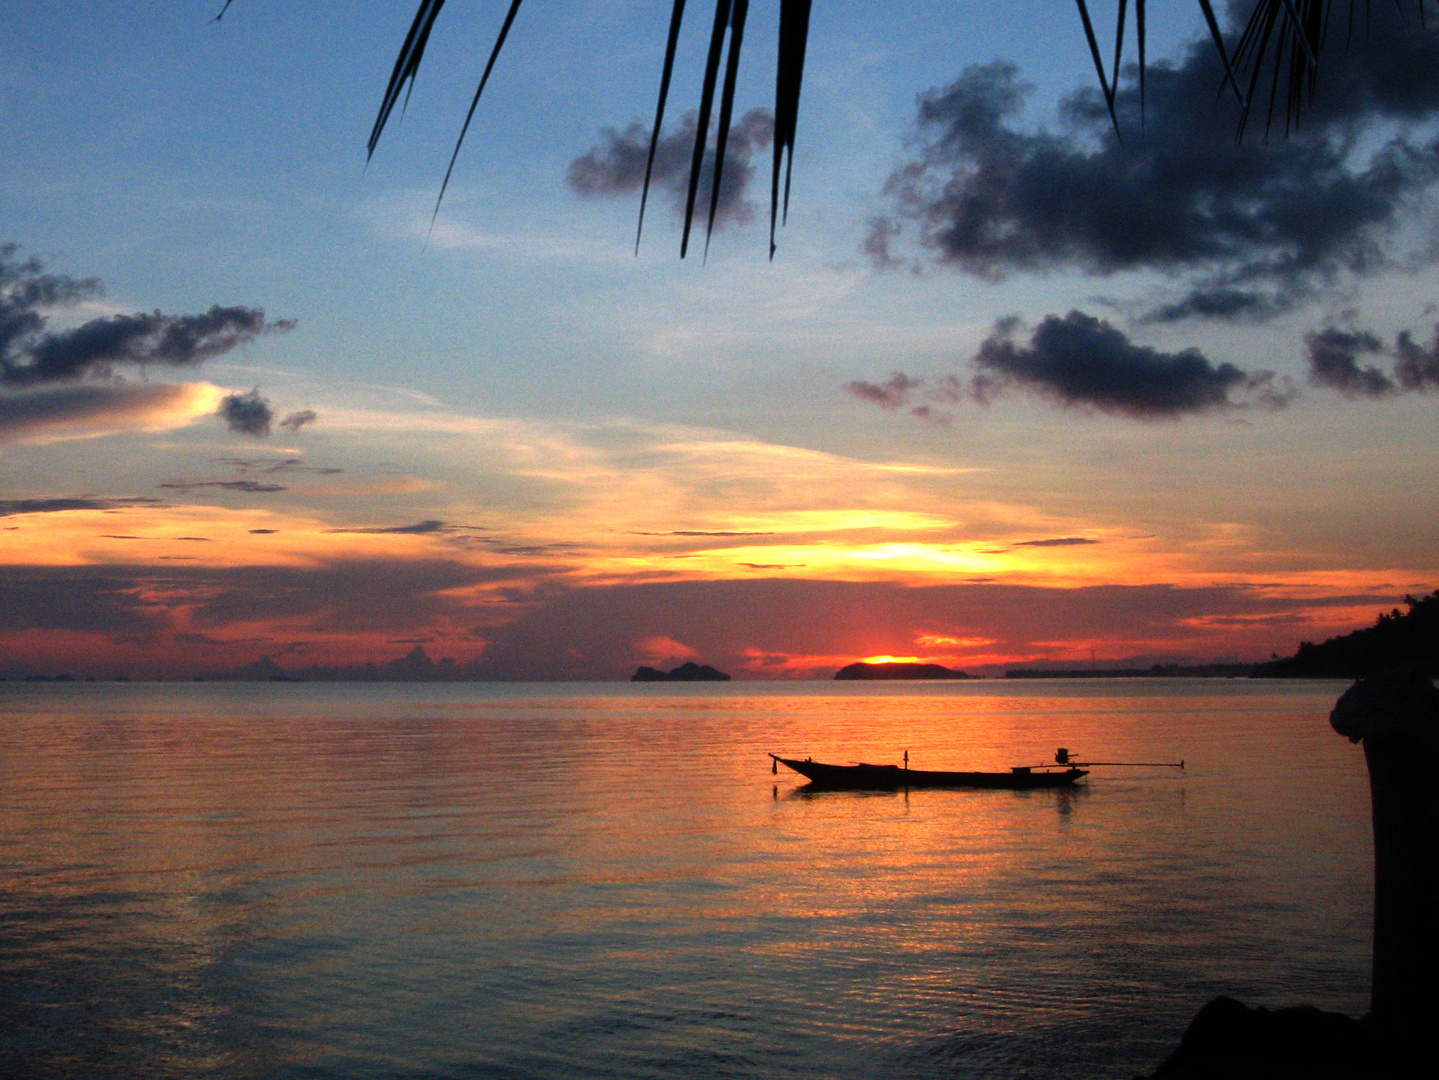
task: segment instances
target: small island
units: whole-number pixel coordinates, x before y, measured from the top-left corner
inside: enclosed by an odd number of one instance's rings
[[[648,666],[639,666],[630,681],[638,682],[703,681],[731,681],[731,676],[709,665],[698,665],[691,661],[683,664],[667,672]]]
[[[855,662],[840,669],[834,676],[834,680],[891,680],[895,679],[924,680],[944,680],[971,679],[976,677],[963,671],[947,668],[935,663],[899,662],[871,663]]]

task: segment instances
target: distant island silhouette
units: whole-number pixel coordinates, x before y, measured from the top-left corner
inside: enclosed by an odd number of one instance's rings
[[[1397,608],[1378,616],[1373,626],[1330,638],[1319,644],[1302,642],[1293,657],[1275,659],[1254,666],[1253,677],[1290,678],[1358,678],[1402,666],[1415,666],[1431,677],[1439,676],[1439,590],[1422,597],[1405,596],[1406,612]]]
[[[854,662],[840,669],[834,676],[835,680],[939,679],[954,680],[972,679],[976,677],[965,672],[948,668],[935,663],[899,662],[876,663]]]
[[[383,664],[371,662],[353,665],[314,665],[304,668],[283,668],[269,655],[237,668],[195,676],[196,681],[316,682],[429,682],[484,681],[476,663],[461,664],[449,657],[433,660],[422,645],[417,645],[408,654]]]
[[[690,660],[667,672],[648,666],[639,666],[630,681],[638,682],[705,681],[731,681],[731,676],[709,665],[698,665]]]
[[[1229,659],[1204,663],[1156,663],[1146,667],[1102,667],[1050,659],[1051,667],[1029,666],[1009,668],[1002,673],[1005,679],[1189,678],[1361,678],[1400,666],[1416,667],[1432,678],[1439,678],[1439,589],[1424,596],[1405,596],[1405,607],[1378,614],[1373,625],[1331,637],[1319,643],[1301,642],[1293,655],[1256,663],[1240,663]],[[157,674],[144,677],[166,680],[277,682],[476,682],[509,681],[505,673],[477,658],[462,662],[446,656],[434,660],[419,643],[409,653],[388,661],[338,665],[312,664],[306,667],[284,667],[277,661],[283,650],[234,668]],[[869,663],[861,661],[846,665],[832,677],[837,680],[967,680],[981,677],[933,663],[907,662]],[[0,668],[0,681],[36,682],[129,681],[128,676],[29,670],[18,662]],[[642,665],[629,681],[729,681],[731,677],[711,666],[687,662],[669,672]]]

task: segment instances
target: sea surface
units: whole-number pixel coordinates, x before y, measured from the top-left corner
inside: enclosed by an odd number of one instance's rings
[[[1309,1003],[1359,1016],[1367,1006],[1373,866],[1363,753],[1330,730],[1326,715],[1346,683],[1226,680],[1034,681],[955,683],[505,684],[0,684],[0,1076],[32,1078],[1127,1078],[1158,1065],[1199,1006],[1221,992],[1264,1006]],[[1077,790],[805,794],[794,774],[772,774],[767,751],[834,761],[898,762],[907,748],[913,768],[997,768],[1048,761],[1060,745],[1091,760],[1186,761],[1186,770],[1100,768]]]

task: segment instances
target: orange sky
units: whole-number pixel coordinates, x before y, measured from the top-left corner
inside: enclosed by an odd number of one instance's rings
[[[1010,5],[968,5],[961,20],[856,5],[814,27],[788,218],[770,259],[767,145],[736,149],[713,241],[681,262],[676,172],[653,189],[638,252],[632,135],[650,121],[664,46],[642,5],[594,5],[515,33],[437,213],[438,189],[474,88],[464,19],[435,34],[461,61],[428,62],[405,121],[370,159],[364,146],[404,25],[351,18],[343,5],[235,5],[223,20],[153,5],[12,5],[0,15],[6,233],[0,236],[0,672],[188,677],[273,658],[288,667],[388,662],[420,646],[488,678],[625,678],[637,665],[699,660],[746,677],[825,676],[858,657],[912,658],[991,673],[1019,664],[1254,661],[1359,625],[1439,583],[1439,352],[1433,103],[1392,70],[1432,71],[1432,38],[1375,9],[1375,35],[1335,56],[1347,76],[1286,139],[1237,141],[1202,17],[1192,8],[1153,21],[1148,126],[1140,130],[1133,76],[1118,77],[1116,120],[1098,108],[1091,58],[1077,26],[1015,36]],[[745,55],[735,115],[772,104],[773,72],[759,50]],[[697,98],[698,70],[685,68],[664,137]]]
[[[7,566],[12,614],[0,637],[11,671],[184,676],[233,668],[268,655],[289,667],[387,662],[421,644],[434,659],[447,655],[495,677],[623,677],[638,663],[711,662],[741,677],[825,677],[854,659],[893,657],[990,672],[1023,663],[1251,660],[1369,621],[1378,610],[1435,579],[1411,566],[1344,566],[1310,552],[1303,568],[1280,568],[1294,556],[1253,524],[1128,520],[1114,496],[1096,498],[1094,517],[995,500],[992,469],[877,462],[674,426],[599,428],[439,415],[338,416],[321,446],[218,448],[207,425],[184,418],[161,437],[149,430],[99,436],[80,445],[120,445],[126,463],[149,456],[173,463],[152,494],[87,495],[69,503],[10,501],[0,529],[0,564]],[[409,442],[410,470],[377,470],[357,448],[398,432]],[[427,440],[465,451],[466,471],[428,470]],[[55,451],[53,432],[7,450],[12,459]]]

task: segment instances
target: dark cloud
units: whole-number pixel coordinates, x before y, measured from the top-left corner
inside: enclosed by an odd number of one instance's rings
[[[331,475],[343,473],[343,468],[317,466],[306,464],[303,459],[297,457],[279,458],[245,458],[221,457],[214,460],[219,463],[231,466],[242,472],[258,472],[266,474],[303,472],[319,475]]]
[[[269,484],[251,480],[233,480],[231,481],[183,481],[160,483],[157,487],[185,492],[203,488],[215,488],[250,493],[274,493],[286,491],[285,485]]]
[[[293,432],[316,421],[318,416],[314,410],[301,410],[289,414],[279,421],[278,426]]]
[[[267,331],[288,328],[278,324],[267,324],[262,309],[215,306],[204,314],[176,316],[157,312],[110,316],[92,320],[72,330],[44,335],[30,344],[25,361],[17,363],[7,356],[4,366],[4,380],[12,385],[73,379],[87,375],[110,376],[114,365],[160,363],[175,366],[193,365],[225,353]]]
[[[1374,333],[1367,330],[1330,327],[1306,335],[1305,341],[1311,382],[1349,396],[1378,398],[1401,392],[1422,392],[1439,387],[1439,326],[1435,326],[1430,346],[1419,345],[1408,329],[1397,334],[1392,346],[1388,346]],[[1382,357],[1392,360],[1392,372],[1386,372],[1373,363],[1361,363],[1362,359]]]
[[[572,554],[586,549],[585,545],[569,542],[559,542],[546,544],[526,545],[507,544],[498,540],[484,540],[483,543],[490,545],[497,554],[532,556],[547,556],[559,554]]]
[[[43,331],[47,321],[39,310],[52,307],[69,306],[103,294],[103,287],[95,278],[79,279],[45,273],[44,265],[37,258],[20,259],[18,244],[0,244],[0,360],[10,360],[13,354],[21,352],[24,342],[35,340]]]
[[[127,383],[117,382],[54,386],[16,393],[0,393],[0,444],[40,438],[81,437],[113,429],[162,426],[189,419],[202,396],[192,386],[161,383]]]
[[[895,257],[893,247],[903,231],[902,226],[894,219],[882,216],[870,217],[868,224],[869,228],[861,245],[861,251],[877,266],[887,266],[899,264],[902,260]]]
[[[1263,115],[1252,119],[1249,137],[1237,141],[1238,107],[1222,90],[1222,69],[1210,40],[1196,41],[1176,65],[1156,64],[1147,73],[1144,127],[1140,125],[1139,92],[1132,72],[1116,98],[1124,140],[1117,138],[1101,94],[1091,86],[1072,95],[1062,104],[1059,130],[1024,130],[1016,122],[1029,90],[1012,64],[1001,62],[967,68],[952,84],[920,95],[918,110],[919,152],[887,184],[896,214],[873,230],[867,246],[884,260],[891,257],[897,227],[913,224],[920,244],[937,262],[991,281],[1019,272],[1075,269],[1095,275],[1146,269],[1191,279],[1197,288],[1188,298],[1154,312],[1156,319],[1262,317],[1341,275],[1361,275],[1396,264],[1399,235],[1424,193],[1439,179],[1439,148],[1431,126],[1439,111],[1439,36],[1417,30],[1402,34],[1391,15],[1376,8],[1372,35],[1331,34],[1318,91],[1298,132],[1262,139]]]
[[[652,130],[638,119],[622,130],[603,129],[600,144],[572,162],[567,173],[569,186],[581,196],[608,196],[636,194],[642,189]],[[731,126],[715,219],[716,226],[750,221],[755,211],[745,197],[757,169],[751,161],[756,152],[770,145],[773,135],[773,118],[768,110],[756,107]],[[677,215],[683,214],[687,196],[690,167],[697,128],[697,115],[692,111],[682,117],[679,129],[663,134],[657,142],[651,181],[653,190],[666,192]],[[714,151],[712,145],[706,154],[699,181],[696,209],[700,221],[709,214],[709,195],[713,185]]]
[[[916,395],[924,390],[925,383],[923,379],[895,371],[882,383],[876,383],[865,380],[853,380],[845,385],[845,389],[860,400],[876,404],[887,410],[907,409],[909,414],[921,420],[941,426],[946,426],[953,420],[949,413],[935,409],[929,405],[912,403]],[[957,400],[952,393],[941,390],[938,396],[947,401]]]
[[[413,524],[396,526],[328,530],[335,533],[418,535],[447,532],[459,527],[449,525],[444,521],[432,519],[428,519]]]
[[[896,371],[883,383],[875,383],[864,380],[854,380],[846,384],[846,390],[862,400],[876,404],[885,409],[896,409],[904,407],[909,404],[914,391],[922,385],[923,381],[900,372]]]
[[[1195,317],[1237,321],[1244,320],[1261,321],[1293,308],[1293,296],[1219,286],[1192,289],[1182,300],[1157,306],[1141,315],[1140,321],[1154,323],[1173,322]]]
[[[248,530],[252,534],[268,535],[276,533],[280,530],[274,529],[259,528]]]
[[[1020,326],[1016,319],[1001,320],[973,359],[980,372],[971,383],[971,393],[982,402],[1004,387],[1015,386],[1045,395],[1067,406],[1085,406],[1142,420],[1173,419],[1189,414],[1235,408],[1242,403],[1234,396],[1242,391],[1262,392],[1271,381],[1267,373],[1251,376],[1230,363],[1214,364],[1194,348],[1171,354],[1135,342],[1106,321],[1075,310],[1063,317],[1048,315],[1038,324],[1026,345],[1014,340]]]
[[[1347,395],[1380,397],[1396,390],[1396,383],[1374,365],[1360,366],[1359,357],[1383,354],[1384,346],[1375,335],[1366,331],[1351,331],[1330,328],[1305,336],[1311,380],[1317,385],[1337,390]]]
[[[1019,547],[1039,547],[1043,548],[1052,547],[1077,546],[1098,544],[1102,541],[1089,538],[1079,537],[1059,537],[1017,542],[1014,546]]]
[[[264,438],[270,434],[274,415],[270,402],[259,394],[258,387],[249,392],[228,394],[222,401],[218,413],[232,432]]]
[[[1431,387],[1439,388],[1439,325],[1436,325],[1431,343],[1427,348],[1416,344],[1408,330],[1399,334],[1396,343],[1397,360],[1395,366],[1395,374],[1402,386],[1409,390],[1424,390]]]
[[[857,379],[846,386],[855,396],[891,410],[903,407],[922,419],[935,420],[928,405],[911,405],[919,395],[950,403],[973,401],[986,405],[1003,392],[1015,389],[1036,393],[1062,405],[1083,407],[1142,420],[1176,419],[1192,414],[1250,408],[1276,410],[1287,406],[1299,392],[1289,379],[1265,370],[1247,372],[1230,363],[1214,363],[1194,348],[1170,353],[1139,344],[1106,321],[1073,309],[1065,316],[1046,315],[1026,341],[1021,341],[1023,325],[1017,317],[1002,318],[971,360],[971,374],[951,374],[928,386],[923,379],[897,372],[880,385]],[[1436,325],[1430,345],[1419,345],[1409,331],[1400,332],[1389,347],[1373,331],[1330,327],[1305,335],[1309,378],[1313,385],[1352,397],[1375,398],[1439,388],[1439,329]],[[1389,357],[1393,373],[1365,360]]]
[[[491,570],[443,560],[345,560],[307,568],[178,566],[0,567],[0,630],[11,634],[5,648],[12,655],[46,648],[36,630],[55,629],[100,634],[117,647],[139,646],[154,655],[153,665],[176,664],[177,652],[160,647],[185,635],[239,629],[252,641],[257,622],[272,619],[283,625],[285,636],[422,632],[438,626],[473,625],[477,617],[468,600],[454,592],[527,571],[524,566]],[[83,669],[110,663],[104,650],[89,642],[75,664]],[[270,647],[281,648],[286,638],[265,638]]]
[[[775,535],[771,532],[723,531],[689,530],[674,530],[667,533],[659,534],[643,534],[647,535],[668,535],[684,537],[743,537],[766,536]]]
[[[30,633],[40,630],[62,630],[135,635],[146,639],[169,624],[171,614],[148,603],[139,594],[136,576],[93,567],[59,568],[6,566],[0,574],[0,630]]]
[[[0,517],[23,514],[46,513],[79,510],[110,510],[141,506],[152,506],[160,504],[160,500],[141,497],[108,498],[90,497],[65,498],[0,499]]]
[[[276,619],[314,633],[383,633],[391,635],[428,630],[447,624],[473,625],[477,618],[467,599],[452,592],[524,571],[523,567],[492,570],[444,560],[373,560],[341,560],[315,569],[248,567],[227,571],[198,572],[186,578],[193,593],[190,627],[201,631],[221,629],[235,623],[252,626],[258,621]]]
[[[739,537],[772,536],[774,532],[734,531],[712,530],[672,530],[660,532],[636,531],[630,535],[653,536],[706,537]]]
[[[24,386],[89,377],[111,378],[117,365],[161,364],[188,367],[221,355],[268,332],[282,332],[295,326],[293,320],[267,322],[263,309],[214,305],[205,313],[190,315],[172,315],[158,311],[100,317],[64,331],[48,331],[47,309],[70,306],[104,293],[99,281],[47,274],[42,263],[33,258],[20,261],[15,244],[0,245],[0,385]]]
[[[953,418],[950,413],[935,409],[927,405],[921,405],[910,408],[910,414],[921,420],[940,426],[949,426],[952,422]]]

